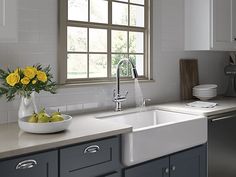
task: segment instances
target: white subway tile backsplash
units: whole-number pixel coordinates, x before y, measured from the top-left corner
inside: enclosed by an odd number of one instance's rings
[[[67,112],[68,114],[76,112],[77,113],[78,112],[82,112],[83,110],[83,104],[76,104],[72,105],[67,105],[66,108],[67,108]]]
[[[8,123],[17,122],[18,118],[18,111],[16,110],[11,110],[9,111],[8,112]]]
[[[8,112],[6,111],[0,111],[0,124],[8,123]]]
[[[65,106],[55,106],[51,107],[47,107],[46,110],[50,115],[53,111],[54,112],[60,111],[62,113],[66,113],[67,111],[67,107]]]
[[[19,42],[20,42],[26,43],[25,42],[31,43],[35,43],[39,42],[39,32],[29,31],[31,32],[27,31],[19,31],[18,38]]]

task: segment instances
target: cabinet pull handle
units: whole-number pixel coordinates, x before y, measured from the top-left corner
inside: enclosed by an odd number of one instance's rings
[[[6,24],[6,0],[2,0],[2,25],[5,26]]]
[[[100,149],[101,148],[97,145],[92,145],[90,146],[86,148],[85,147],[84,154],[89,153],[95,153],[99,151]]]
[[[171,168],[172,171],[175,171],[176,170],[176,166],[173,165]]]
[[[227,116],[216,118],[211,119],[211,122],[214,122],[227,119],[235,118],[236,117],[235,113],[234,115]]]
[[[37,161],[35,160],[24,160],[26,161],[19,162],[17,166],[16,165],[16,170],[30,169],[31,168],[35,167],[37,165]]]

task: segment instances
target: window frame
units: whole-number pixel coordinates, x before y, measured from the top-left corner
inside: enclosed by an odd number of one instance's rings
[[[151,36],[150,38],[152,30],[151,25],[151,20],[152,4],[151,6],[152,0],[145,0],[145,22],[144,27],[136,27],[130,26],[130,18],[128,18],[128,26],[122,25],[113,25],[111,16],[112,14],[112,2],[116,2],[128,4],[132,5],[138,5],[129,2],[131,1],[125,2],[114,0],[108,0],[108,24],[91,22],[76,21],[68,20],[68,0],[59,0],[59,9],[58,16],[59,14],[58,44],[58,78],[59,84],[83,84],[90,83],[88,84],[108,82],[112,82],[116,79],[112,75],[112,54],[114,54],[111,49],[112,45],[111,44],[112,40],[111,35],[112,30],[117,30],[126,31],[128,35],[129,31],[134,32],[140,32],[140,31],[144,33],[144,46],[143,50],[144,50],[142,54],[144,58],[144,76],[139,77],[139,80],[152,80],[152,69],[151,65],[152,63],[151,59],[152,55]],[[68,52],[67,49],[67,26],[76,27],[85,27],[88,31],[90,27],[91,28],[102,29],[107,29],[107,52],[105,52],[107,55],[107,77],[99,78],[84,78],[68,79],[67,76],[67,60],[66,60]],[[127,48],[127,53],[123,53],[126,54],[133,54],[137,55],[142,53],[133,53],[129,52],[129,40],[128,41]],[[131,80],[131,77],[122,77],[121,80],[126,81]],[[101,52],[90,52],[89,51],[85,52],[88,56],[91,53],[99,54]],[[130,8],[128,8],[128,13],[130,12]],[[88,11],[88,20],[90,15]],[[129,35],[126,37],[129,39]],[[89,59],[88,64],[89,66]],[[118,54],[124,54],[120,53]]]

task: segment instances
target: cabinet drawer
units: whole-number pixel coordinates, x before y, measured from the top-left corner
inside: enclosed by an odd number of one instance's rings
[[[77,177],[80,175],[84,177],[103,174],[109,171],[113,171],[119,164],[119,140],[118,136],[113,138],[106,139],[104,140],[96,141],[89,143],[78,145],[61,149],[60,152],[60,167],[61,177]]]
[[[57,155],[57,151],[50,151],[52,152],[40,153],[35,155],[31,155],[13,159],[0,161],[0,172],[2,177],[58,177],[58,165],[57,167],[58,162]]]
[[[121,174],[119,172],[115,172],[113,173],[108,175],[102,176],[105,177],[121,177]]]

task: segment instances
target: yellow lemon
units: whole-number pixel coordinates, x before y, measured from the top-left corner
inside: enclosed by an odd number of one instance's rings
[[[27,66],[24,70],[24,75],[29,78],[32,79],[34,78],[37,72],[37,69],[34,67]]]
[[[6,80],[7,84],[8,84],[13,87],[14,85],[15,87],[15,84],[19,83],[20,79],[20,77],[18,73],[13,73],[9,74],[6,78]]]
[[[47,76],[45,72],[41,71],[37,71],[37,78],[39,81],[46,82],[47,80]]]
[[[21,79],[21,83],[25,85],[29,84],[30,80],[28,77],[25,77]]]

